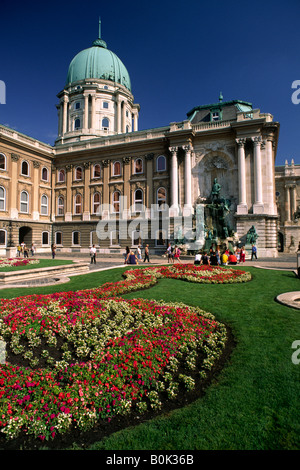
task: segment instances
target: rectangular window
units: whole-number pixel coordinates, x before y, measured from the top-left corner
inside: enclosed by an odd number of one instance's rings
[[[49,232],[42,232],[42,245],[49,245]]]
[[[74,232],[73,233],[73,245],[80,245],[80,232],[76,231]]]
[[[62,245],[62,232],[56,232],[55,235],[55,241],[56,245]]]
[[[111,246],[119,246],[120,244],[119,231],[112,231],[111,234]]]

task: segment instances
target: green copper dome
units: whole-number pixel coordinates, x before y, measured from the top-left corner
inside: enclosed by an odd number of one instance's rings
[[[107,47],[106,43],[101,38],[99,32],[99,38],[93,42],[92,47],[83,50],[74,57],[69,66],[66,84],[69,85],[80,80],[89,79],[103,79],[118,83],[126,87],[131,92],[131,84],[129,75],[126,68],[120,59],[111,51]]]

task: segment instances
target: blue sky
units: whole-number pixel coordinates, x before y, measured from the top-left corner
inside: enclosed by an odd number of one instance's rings
[[[1,32],[0,79],[6,83],[6,104],[0,104],[0,123],[52,145],[57,134],[57,93],[63,89],[70,61],[81,50],[91,46],[98,35],[98,17],[102,19],[102,37],[109,47],[124,63],[130,75],[135,102],[141,105],[139,128],[144,129],[167,125],[171,122],[184,120],[188,111],[199,105],[217,102],[221,90],[225,101],[235,99],[251,102],[253,107],[272,114],[281,125],[276,165],[283,164],[286,159],[300,163],[300,106],[292,103],[292,83],[300,78],[300,0],[226,1],[179,0],[125,1],[116,0],[112,2],[67,0],[63,2],[15,1],[1,0],[0,19]]]

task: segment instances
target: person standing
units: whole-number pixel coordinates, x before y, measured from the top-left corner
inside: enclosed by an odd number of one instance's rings
[[[34,256],[35,252],[35,247],[33,243],[32,242],[31,249],[31,255]]]
[[[52,259],[55,259],[56,252],[56,248],[55,244],[53,244],[51,245]]]
[[[168,247],[166,251],[166,253],[168,257],[168,262],[171,263],[169,262],[173,263],[173,250],[171,245],[169,242]]]
[[[240,263],[245,262],[245,247],[243,246],[240,251]]]
[[[127,258],[130,252],[130,250],[128,246],[126,246],[126,249],[124,255],[124,264],[128,263],[127,262]]]
[[[141,250],[141,248],[140,244],[137,248],[137,257],[140,262],[142,258]]]
[[[251,256],[251,260],[252,262],[253,258],[257,259],[257,249],[255,245],[253,243],[252,247]]]
[[[91,264],[94,264],[92,263],[96,264],[96,249],[95,245],[92,245],[91,249],[90,250]]]
[[[149,255],[149,245],[147,244],[145,248],[145,252],[144,261],[145,263],[147,259],[148,262],[150,262]]]

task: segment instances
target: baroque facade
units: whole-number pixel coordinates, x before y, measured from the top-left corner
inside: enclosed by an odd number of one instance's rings
[[[298,248],[300,241],[300,164],[295,164],[292,158],[290,165],[286,159],[285,165],[276,167],[275,179],[276,183],[276,199],[278,210],[278,247],[279,251],[294,253]]]
[[[177,221],[185,217],[193,219],[197,204],[204,205],[209,199],[213,183],[217,180],[221,188],[221,194],[228,203],[228,223],[241,245],[245,244],[248,230],[254,226],[258,235],[257,242],[259,256],[278,256],[278,231],[288,230],[275,187],[275,162],[279,130],[279,124],[273,120],[272,115],[253,108],[251,103],[239,100],[224,101],[221,94],[217,103],[194,107],[182,122],[174,122],[167,126],[145,130],[138,130],[139,105],[134,103],[129,74],[120,59],[110,50],[100,36],[89,48],[78,53],[70,63],[65,86],[58,94],[58,137],[52,147],[4,126],[0,126],[0,250],[2,254],[14,253],[18,243],[23,241],[29,246],[34,243],[38,252],[50,250],[51,243],[55,243],[59,251],[89,251],[90,244],[95,244],[100,252],[123,252],[125,246],[150,245],[150,250],[164,251],[168,241],[176,240],[175,227]],[[282,175],[280,170],[276,177],[276,185]],[[290,177],[284,175],[285,182]]]

